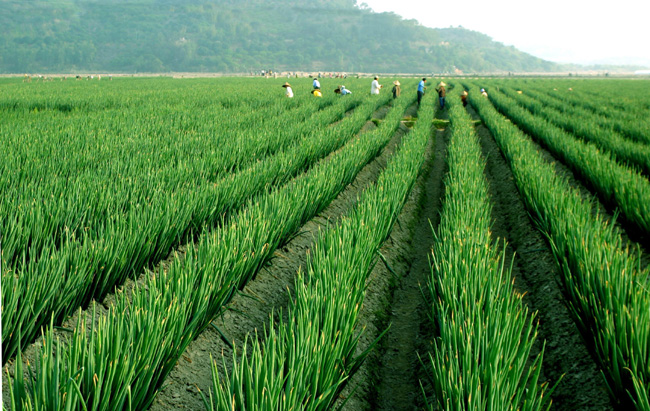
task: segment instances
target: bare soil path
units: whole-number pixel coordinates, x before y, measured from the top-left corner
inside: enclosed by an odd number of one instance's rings
[[[426,340],[427,336],[428,310],[422,294],[422,287],[426,287],[426,282],[431,273],[429,258],[433,241],[432,227],[436,228],[439,222],[439,216],[443,191],[443,176],[446,170],[446,157],[448,134],[446,129],[435,130],[435,137],[428,164],[413,194],[420,198],[415,209],[406,206],[402,217],[410,220],[413,227],[410,238],[406,241],[410,246],[406,256],[406,271],[400,275],[386,310],[386,321],[390,327],[381,344],[380,356],[377,366],[377,375],[376,394],[369,398],[370,410],[417,410],[422,408],[422,393],[419,380],[420,361],[418,356],[425,352],[427,348]],[[435,114],[437,119],[446,119],[446,110]]]

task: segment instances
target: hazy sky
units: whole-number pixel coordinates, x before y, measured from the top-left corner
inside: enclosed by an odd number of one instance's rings
[[[406,19],[415,19],[425,26],[440,28],[461,26],[487,35],[500,42],[546,60],[584,64],[596,63],[617,64],[642,64],[650,67],[650,4],[645,0],[621,0],[615,1],[593,0],[491,0],[461,0],[449,2],[426,0],[358,0],[358,4],[364,3],[377,12],[392,11]]]

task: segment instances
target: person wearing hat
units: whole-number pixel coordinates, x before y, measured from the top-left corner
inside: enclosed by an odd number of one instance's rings
[[[425,88],[426,78],[421,78],[423,79],[419,82],[417,90],[417,98],[418,108],[420,107],[421,101],[422,98],[425,92],[426,86]]]
[[[484,88],[481,88],[481,95],[485,97],[488,97],[488,95]]]
[[[441,81],[436,89],[439,95],[439,99],[440,109],[444,109],[446,93],[446,89],[445,88],[446,84],[445,83]]]
[[[370,90],[371,95],[379,95],[379,92],[382,86],[378,83],[378,76],[375,76],[373,81],[371,84],[371,92]]]
[[[392,89],[393,98],[395,99],[400,96],[401,91],[400,82],[396,80],[396,81],[393,82],[394,85]]]
[[[287,82],[286,82],[281,86],[284,87],[286,90],[286,94],[285,92],[286,97],[291,98],[295,97],[294,96],[292,89],[289,83]]]
[[[460,94],[461,101],[464,107],[468,106],[467,105],[467,98],[468,94],[466,90],[465,90]]]
[[[342,85],[337,88],[338,92],[336,90],[334,91],[338,93],[336,94],[345,95],[352,94],[352,92],[350,90],[346,89],[344,85]]]

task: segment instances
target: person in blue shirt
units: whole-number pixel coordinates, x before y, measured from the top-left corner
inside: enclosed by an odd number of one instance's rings
[[[418,109],[420,106],[421,100],[426,88],[425,86],[426,80],[426,78],[421,78],[423,79],[419,82],[417,90],[417,97]]]

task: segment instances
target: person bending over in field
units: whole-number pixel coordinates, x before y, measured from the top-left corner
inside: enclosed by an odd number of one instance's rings
[[[313,81],[313,87],[316,91],[316,89],[320,90],[320,83],[318,79],[318,78],[315,77]]]
[[[293,98],[294,96],[292,89],[289,83],[287,82],[286,82],[281,86],[284,87],[286,89],[285,96],[289,98]]]
[[[342,85],[340,86],[334,90],[335,93],[341,95],[345,95],[352,94],[352,92],[350,90],[346,89],[344,85]]]
[[[310,92],[316,97],[322,97],[322,93],[320,89],[315,89]]]
[[[466,90],[465,90],[460,94],[461,101],[464,107],[468,106],[467,105],[467,98],[468,94]]]
[[[394,81],[393,83],[394,85],[392,89],[393,99],[395,99],[399,97],[401,92],[401,85],[399,81]]]

